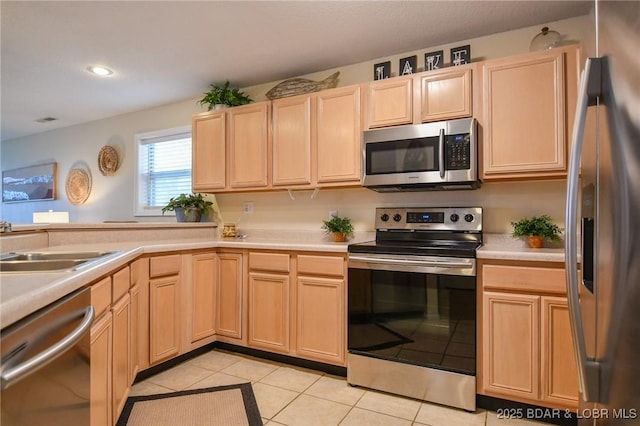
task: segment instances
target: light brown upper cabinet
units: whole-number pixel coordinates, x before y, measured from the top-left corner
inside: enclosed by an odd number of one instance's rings
[[[192,158],[193,162],[192,181],[193,191],[208,192],[221,192],[239,190],[265,189],[268,185],[269,141],[270,102],[260,102],[242,106],[212,111],[195,115],[192,119]]]
[[[360,112],[360,85],[327,90],[311,94],[273,100],[272,105],[273,162],[272,169],[272,186],[286,188],[351,186],[359,184],[361,167],[360,148],[361,121]]]
[[[361,116],[360,101],[361,93],[359,85],[323,91],[316,93],[317,104],[316,145],[317,177],[318,186],[335,186],[359,184],[361,175]]]
[[[228,109],[228,114],[229,134],[228,132],[229,152],[228,166],[229,174],[229,188],[239,188],[243,189],[254,188],[265,188],[268,184],[269,118],[270,102],[261,102]]]
[[[370,129],[374,128],[398,125],[409,124],[413,123],[413,80],[412,76],[406,76],[375,81],[368,84],[365,95],[366,115],[366,128]]]
[[[224,111],[215,110],[205,113],[194,115],[192,119],[192,186],[194,192],[209,192],[226,188],[227,183],[226,174],[226,115]]]
[[[483,180],[546,178],[566,177],[567,157],[567,143],[571,130],[570,126],[575,108],[578,72],[577,59],[578,51],[576,46],[494,60],[486,61],[482,67],[483,87]]]
[[[427,122],[468,117],[472,116],[472,72],[471,65],[426,72],[415,76],[420,92],[420,122]]]
[[[366,86],[365,95],[365,125],[366,129],[453,119],[468,117],[472,116],[472,71],[476,64],[469,64],[460,66],[431,71],[427,71],[408,76],[399,77],[371,82]]]
[[[315,111],[315,97],[308,95],[303,95],[275,100],[272,103],[273,172],[272,181],[273,186],[311,185],[311,174],[312,132]]]

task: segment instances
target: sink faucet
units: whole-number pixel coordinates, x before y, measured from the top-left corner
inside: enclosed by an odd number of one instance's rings
[[[12,226],[10,222],[4,221],[0,221],[0,232],[2,233],[7,232],[11,232],[12,230]]]

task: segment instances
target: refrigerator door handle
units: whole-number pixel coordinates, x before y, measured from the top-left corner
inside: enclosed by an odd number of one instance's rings
[[[587,356],[581,309],[579,302],[579,293],[577,271],[577,220],[580,164],[587,107],[594,104],[600,91],[601,58],[588,58],[580,80],[577,105],[571,144],[571,153],[569,163],[567,182],[567,194],[565,223],[566,229],[565,233],[567,290],[570,321],[578,372],[579,384],[583,399],[588,402],[599,402],[599,388],[600,364]]]

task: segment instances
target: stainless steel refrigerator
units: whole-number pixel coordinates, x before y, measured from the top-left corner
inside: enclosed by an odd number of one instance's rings
[[[583,38],[583,52],[587,58],[581,79],[571,147],[567,193],[566,226],[566,261],[569,307],[580,385],[579,425],[640,425],[640,2],[596,1],[590,17],[592,24]]]

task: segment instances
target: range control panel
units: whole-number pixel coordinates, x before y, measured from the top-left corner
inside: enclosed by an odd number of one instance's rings
[[[428,207],[390,208],[376,208],[375,230],[422,230],[465,231],[482,231],[482,208],[478,207],[460,207],[456,208]]]

